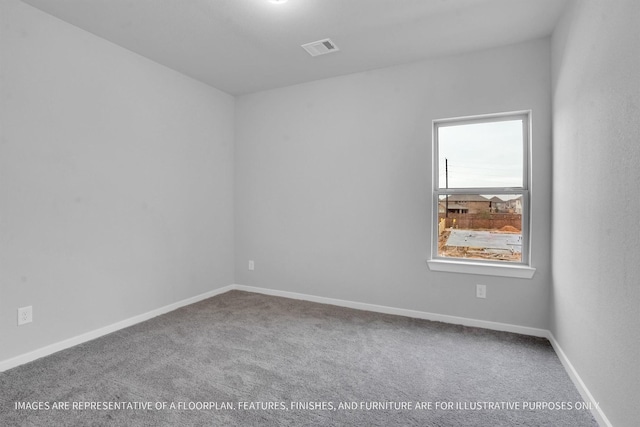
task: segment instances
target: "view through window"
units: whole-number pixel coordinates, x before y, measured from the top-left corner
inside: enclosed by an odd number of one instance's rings
[[[486,262],[528,263],[528,140],[529,116],[526,112],[460,119],[434,121],[434,150],[435,156],[434,197],[437,241],[434,241],[434,252],[437,258],[453,258],[478,260]]]

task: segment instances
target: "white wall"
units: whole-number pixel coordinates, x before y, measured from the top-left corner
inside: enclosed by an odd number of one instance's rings
[[[547,329],[550,274],[550,240],[551,112],[550,41],[545,39],[519,45],[344,76],[239,97],[236,106],[236,282],[240,284],[401,308]],[[533,109],[533,195],[532,262],[538,271],[532,280],[431,272],[425,262],[430,252],[431,127],[433,119],[528,109]],[[487,284],[488,299],[475,299],[476,283]],[[255,271],[247,271],[248,259],[255,259]]]
[[[638,398],[640,394],[640,199],[637,192],[640,175],[640,3],[635,0],[619,0],[614,2],[596,1],[581,1],[573,4],[560,23],[553,36],[554,127],[553,171],[553,251],[552,332],[612,424],[616,426],[636,426],[640,417]]]
[[[2,57],[0,91],[0,361],[55,342],[233,283],[233,138],[234,98],[107,42],[15,0],[2,0],[0,45]],[[16,308],[33,305],[34,323],[16,327]]]

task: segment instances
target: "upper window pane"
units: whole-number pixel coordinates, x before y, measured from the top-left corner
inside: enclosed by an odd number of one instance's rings
[[[437,128],[439,168],[439,188],[479,188],[484,187],[523,188],[523,119],[509,119],[505,120],[449,125],[443,122]]]

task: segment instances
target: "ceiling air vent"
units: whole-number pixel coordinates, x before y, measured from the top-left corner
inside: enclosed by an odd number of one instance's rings
[[[317,56],[333,52],[340,50],[329,38],[317,41],[301,45],[311,56]]]

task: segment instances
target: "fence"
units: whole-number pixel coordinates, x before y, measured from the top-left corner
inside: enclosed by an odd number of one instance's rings
[[[439,213],[439,233],[443,232],[445,228],[449,228],[453,226],[460,229],[487,229],[489,230],[500,229],[506,226],[513,227],[520,231],[522,227],[522,215],[509,213],[485,213],[469,214],[451,213],[445,218],[445,213]]]

